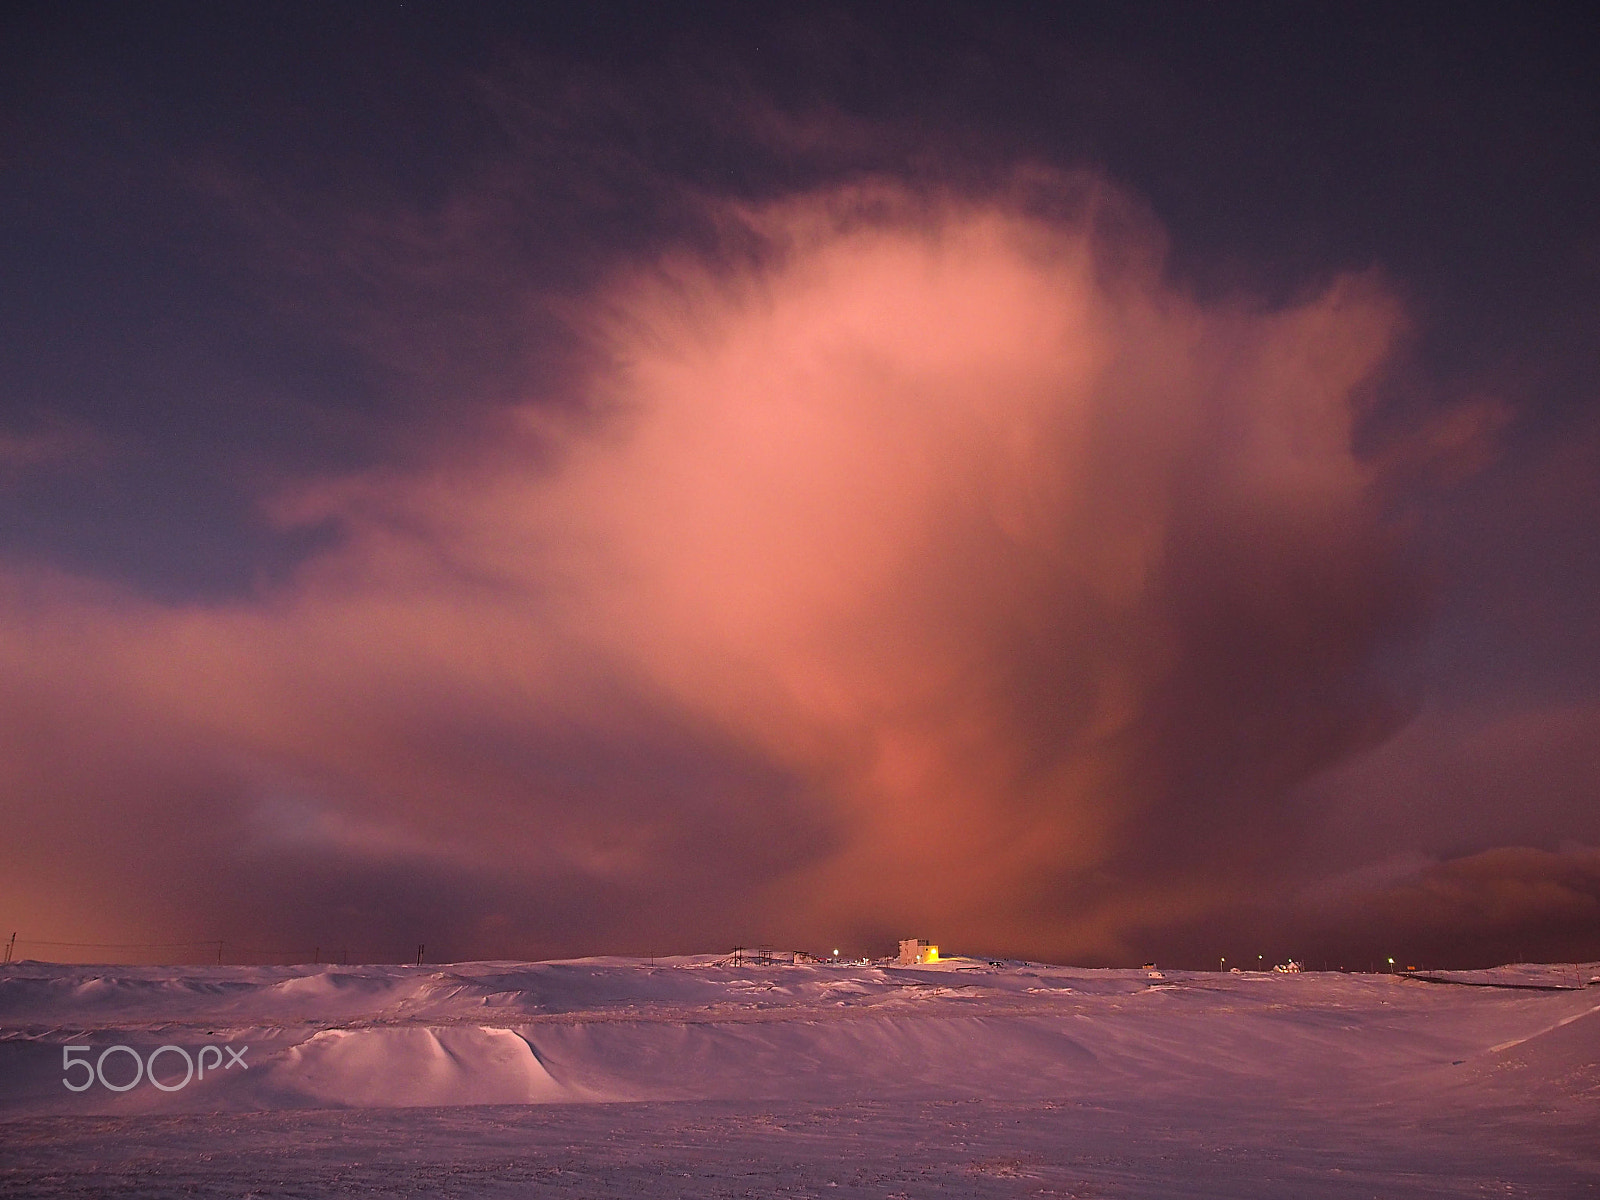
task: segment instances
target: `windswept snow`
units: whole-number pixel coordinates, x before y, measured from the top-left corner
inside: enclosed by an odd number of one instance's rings
[[[1600,987],[1585,987],[1596,967],[1524,968],[1459,981],[1523,987],[1456,987],[1394,975],[1150,973],[955,961],[911,967],[730,965],[702,958],[463,964],[446,967],[146,968],[13,964],[0,969],[0,1192],[26,1195],[219,1193],[378,1194],[1154,1196],[1600,1194]],[[185,1059],[210,1065],[180,1087]],[[132,1085],[136,1055],[157,1074]]]

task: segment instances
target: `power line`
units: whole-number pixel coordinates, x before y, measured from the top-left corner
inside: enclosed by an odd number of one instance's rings
[[[79,948],[114,949],[162,949],[203,947],[213,947],[223,943],[217,938],[202,941],[167,943],[92,943],[13,938],[14,941],[27,945]]]
[[[8,963],[14,961],[16,946],[76,950],[101,950],[122,952],[204,950],[214,953],[218,965],[222,965],[225,953],[227,957],[298,961],[321,961],[320,947],[315,948],[308,958],[302,949],[268,949],[220,939],[168,942],[115,943],[23,938],[14,933],[6,943],[4,961]],[[348,949],[341,946],[339,960],[348,962]]]

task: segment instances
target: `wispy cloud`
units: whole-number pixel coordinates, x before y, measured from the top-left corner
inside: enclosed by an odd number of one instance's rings
[[[511,408],[492,442],[450,443],[430,462],[313,482],[274,498],[280,521],[333,521],[342,536],[279,590],[246,602],[177,608],[13,571],[4,598],[5,708],[23,715],[5,769],[33,815],[7,890],[43,918],[86,896],[120,911],[221,912],[234,924],[306,930],[353,906],[382,927],[373,878],[423,878],[440,922],[469,931],[489,912],[505,948],[460,933],[460,952],[618,946],[633,937],[810,939],[829,929],[867,940],[915,926],[981,945],[1060,954],[1118,954],[1136,930],[1225,908],[1297,831],[1285,794],[1396,723],[1374,656],[1410,627],[1416,600],[1376,497],[1375,470],[1352,450],[1357,394],[1383,366],[1404,319],[1379,282],[1358,275],[1288,309],[1196,301],[1164,281],[1160,231],[1101,178],[1031,176],[982,199],[879,183],[726,211],[730,253],[672,255],[616,276],[573,313],[594,363],[569,404]],[[562,934],[504,911],[570,913]],[[304,871],[321,881],[298,903],[287,883]]]

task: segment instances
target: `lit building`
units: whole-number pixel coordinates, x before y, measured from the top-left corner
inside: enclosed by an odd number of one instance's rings
[[[914,965],[939,961],[939,951],[937,945],[923,939],[901,939],[899,949],[899,965]]]

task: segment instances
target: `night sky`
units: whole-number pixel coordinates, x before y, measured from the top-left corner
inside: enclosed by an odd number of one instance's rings
[[[44,943],[229,942],[240,956],[454,959],[718,951],[740,944],[879,955],[911,935],[959,952],[1091,963],[1456,964],[1600,958],[1600,24],[1574,6],[1356,5],[32,5],[0,25],[0,932],[31,957],[113,957]]]

